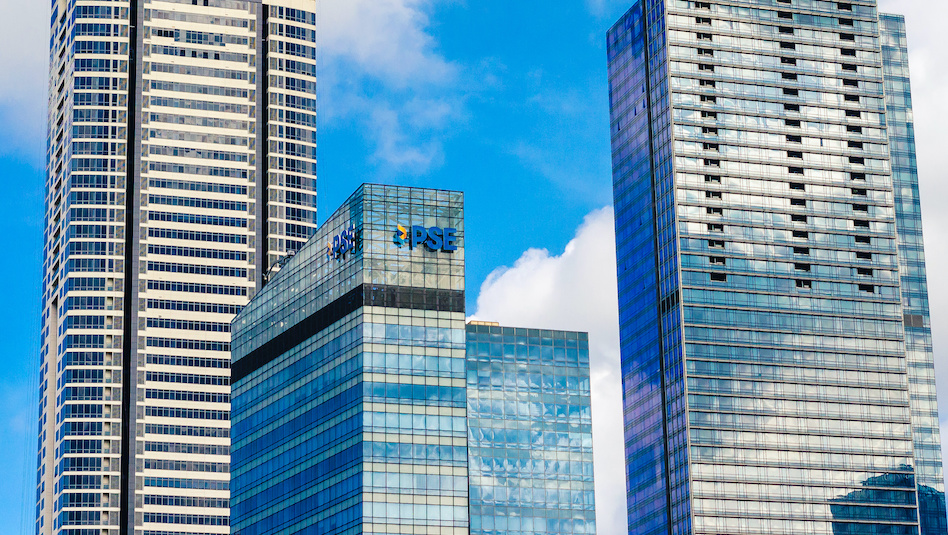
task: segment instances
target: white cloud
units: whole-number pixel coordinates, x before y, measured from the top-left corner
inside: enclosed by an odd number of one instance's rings
[[[46,123],[45,111],[47,99],[48,43],[48,24],[49,2],[36,1],[0,0],[0,46],[0,125],[0,153],[24,153],[34,158],[42,159],[44,149],[42,141],[45,135]]]
[[[456,87],[462,69],[438,54],[436,41],[428,31],[428,12],[437,2],[433,0],[336,0],[319,2],[317,40],[320,56],[320,112],[330,126],[357,123],[363,125],[364,136],[374,148],[373,160],[386,170],[398,173],[423,174],[441,165],[444,157],[442,139],[451,129],[447,126],[463,121],[463,101]]]
[[[335,0],[320,2],[318,9],[318,42],[321,53],[332,58],[342,58],[357,65],[367,74],[393,84],[405,87],[422,82],[446,82],[456,74],[456,68],[435,52],[436,45],[433,38],[426,31],[429,21],[426,11],[433,2],[429,0]]]
[[[626,496],[623,444],[622,395],[618,343],[618,317],[614,223],[612,208],[604,208],[589,214],[562,254],[555,256],[545,250],[533,249],[526,251],[513,267],[496,269],[481,286],[474,318],[510,326],[588,331],[590,336],[596,492],[598,533],[611,534],[626,532]]]

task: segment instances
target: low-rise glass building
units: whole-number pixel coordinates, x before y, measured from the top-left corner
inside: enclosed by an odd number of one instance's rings
[[[588,333],[502,327],[496,324],[472,323],[467,326],[467,384],[470,476],[471,535],[530,534],[595,534],[595,513]]]

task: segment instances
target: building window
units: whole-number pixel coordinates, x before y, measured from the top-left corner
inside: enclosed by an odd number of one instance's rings
[[[727,282],[727,275],[722,273],[711,273],[710,275],[711,281],[716,282]]]
[[[796,287],[800,289],[811,289],[812,287],[812,281],[808,280],[803,280],[799,279],[797,280],[796,281]]]

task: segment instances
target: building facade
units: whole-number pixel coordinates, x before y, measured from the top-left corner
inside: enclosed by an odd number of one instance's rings
[[[364,185],[318,229],[315,237],[284,265],[234,321],[233,414],[233,531],[242,535],[284,533],[469,534],[465,348],[463,195],[458,192]]]
[[[496,324],[472,323],[467,325],[467,393],[470,477],[470,514],[472,535],[531,534],[596,535],[588,333],[504,327]]]
[[[903,20],[878,13],[875,1],[743,0],[639,0],[608,33],[609,70],[630,533],[759,534],[932,534],[945,532],[944,479],[941,462]]]
[[[255,292],[272,261],[300,247],[315,229],[315,2],[302,0],[54,0],[51,5],[50,78],[36,514],[36,533],[74,535],[229,534],[230,321]]]

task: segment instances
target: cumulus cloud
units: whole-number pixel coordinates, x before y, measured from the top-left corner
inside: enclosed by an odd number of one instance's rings
[[[530,249],[511,267],[498,268],[489,276],[480,289],[473,319],[499,322],[504,325],[523,327],[588,331],[590,339],[597,517],[598,533],[622,533],[626,531],[625,475],[624,466],[621,375],[618,342],[618,316],[614,222],[612,208],[603,208],[588,215],[561,255],[553,255],[544,249]]]

